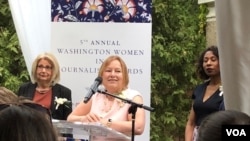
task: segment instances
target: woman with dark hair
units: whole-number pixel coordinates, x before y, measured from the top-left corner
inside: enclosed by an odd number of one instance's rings
[[[10,140],[11,141],[57,141],[59,137],[59,136],[51,123],[44,115],[46,115],[41,111],[40,113],[40,110],[44,107],[39,107],[42,106],[34,103],[16,103],[12,102],[11,104],[0,104],[0,141]]]
[[[0,87],[0,141],[4,141],[8,140],[13,141],[57,141],[61,135],[57,133],[56,129],[54,129],[51,119],[51,115],[49,109],[46,108],[39,104],[37,104],[30,100],[22,96],[18,97],[15,93],[8,89],[4,87]]]
[[[198,76],[204,81],[203,83],[199,85],[194,89],[192,97],[193,101],[191,109],[188,120],[186,125],[185,136],[185,141],[195,141],[198,129],[201,123],[204,118],[212,113],[219,111],[222,106],[221,105],[223,101],[223,95],[221,83],[220,69],[218,48],[215,46],[211,46],[207,48],[201,53],[201,54],[198,60],[197,69]]]
[[[227,110],[225,111],[221,111],[210,114],[210,115],[203,119],[202,123],[200,125],[198,133],[198,140],[196,141],[222,141],[222,126],[225,125],[250,125],[250,116],[245,113],[238,111],[231,110]]]

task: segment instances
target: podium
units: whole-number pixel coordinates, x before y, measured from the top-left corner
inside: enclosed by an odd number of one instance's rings
[[[104,126],[99,123],[90,123],[74,122],[70,122],[63,120],[54,120],[53,118],[52,122],[60,134],[68,135],[72,135],[71,139],[72,138],[77,140],[92,141],[130,141],[131,139],[131,137],[107,127]]]

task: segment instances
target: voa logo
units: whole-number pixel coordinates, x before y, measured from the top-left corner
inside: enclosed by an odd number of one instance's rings
[[[246,133],[244,129],[226,129],[226,132],[228,136],[246,136]]]

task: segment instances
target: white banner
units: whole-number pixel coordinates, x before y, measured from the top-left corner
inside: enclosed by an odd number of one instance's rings
[[[151,24],[145,24],[114,24],[90,23],[52,23],[52,51],[60,61],[61,71],[61,83],[72,89],[72,99],[74,103],[74,107],[81,101],[87,92],[88,89],[94,81],[97,76],[99,67],[101,66],[102,61],[110,55],[118,55],[122,57],[128,66],[130,79],[129,87],[137,90],[142,93],[144,99],[145,105],[151,106],[150,105],[151,59],[151,35]],[[147,114],[146,127],[143,135],[139,137],[146,141],[149,140],[149,131],[150,115],[148,111]],[[114,29],[118,29],[119,26],[124,26],[115,32],[110,33]],[[128,32],[128,28],[131,31],[137,30],[134,33]],[[64,30],[68,28],[71,30]]]
[[[61,83],[72,90],[72,99],[75,107],[84,97],[88,89],[94,81],[97,76],[99,67],[100,67],[104,59],[111,55],[118,55],[122,57],[128,66],[130,79],[129,87],[138,90],[143,96],[145,105],[150,107],[151,65],[151,32],[152,28],[151,19],[151,11],[150,7],[151,1],[131,0],[104,1],[100,0],[96,1],[90,0],[89,1],[83,0],[74,1],[68,3],[64,2],[60,2],[55,0],[56,1],[52,1],[51,45],[52,51],[58,59],[61,67]],[[136,136],[136,140],[149,141],[150,139],[150,112],[146,110],[146,126],[143,135]]]

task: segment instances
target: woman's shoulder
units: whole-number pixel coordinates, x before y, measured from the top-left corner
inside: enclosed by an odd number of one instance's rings
[[[60,89],[64,91],[70,91],[71,93],[71,89],[61,84],[58,83],[53,86],[55,89]]]
[[[37,85],[31,82],[26,82],[22,84],[21,83],[20,88],[34,87]]]
[[[128,88],[121,93],[124,95],[126,95],[124,96],[130,99],[132,99],[136,96],[141,96],[141,93],[139,91],[129,88]]]
[[[194,98],[198,95],[200,95],[200,93],[202,93],[206,88],[209,83],[209,81],[206,81],[196,86],[193,92],[192,99],[196,99]]]
[[[197,90],[198,89],[202,89],[206,88],[209,83],[209,81],[204,81],[204,82],[198,85],[197,85],[195,89]]]

